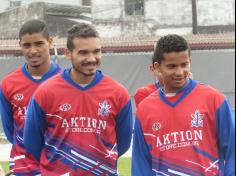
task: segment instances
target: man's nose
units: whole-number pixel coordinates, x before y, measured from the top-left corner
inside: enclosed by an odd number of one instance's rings
[[[87,54],[89,55],[87,57],[88,61],[96,61],[96,56],[91,52]]]
[[[177,67],[176,70],[176,75],[183,75],[184,73],[184,69],[180,67]]]
[[[36,47],[32,46],[30,49],[30,53],[32,54],[37,53],[37,51]]]

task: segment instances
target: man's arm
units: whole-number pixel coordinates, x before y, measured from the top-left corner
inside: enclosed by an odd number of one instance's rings
[[[116,132],[117,138],[118,152],[118,156],[120,157],[122,155],[129,149],[131,141],[132,135],[133,118],[132,115],[132,107],[131,102],[130,100],[127,104],[121,111],[116,118]]]
[[[132,176],[155,176],[155,174],[152,170],[152,157],[150,153],[150,148],[147,144],[145,140],[143,131],[141,126],[140,121],[138,118],[136,118],[135,123],[134,133],[133,144],[132,163]]]
[[[8,101],[3,92],[2,87],[0,90],[0,109],[2,124],[5,134],[10,143],[14,144],[13,143],[14,129],[14,121],[13,117],[12,106],[10,102]]]
[[[24,131],[24,145],[27,151],[33,155],[39,162],[41,154],[44,145],[44,141],[45,121],[45,113],[36,101],[36,100],[32,98],[28,107],[27,113],[25,126]]]
[[[219,143],[221,168],[224,173],[225,176],[230,176],[235,175],[235,127],[234,116],[230,106],[228,102],[225,100],[219,108],[216,115],[217,115],[217,124]]]

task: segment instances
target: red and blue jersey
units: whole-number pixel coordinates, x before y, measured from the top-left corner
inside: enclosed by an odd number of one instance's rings
[[[105,176],[113,176],[118,175],[117,170],[117,159],[129,149],[132,133],[132,111],[130,99],[127,90],[122,86],[107,76],[103,75],[101,71],[97,71],[93,81],[85,87],[80,86],[73,81],[70,76],[70,69],[66,69],[62,74],[55,77],[46,82],[39,87],[30,103],[27,115],[26,125],[24,133],[24,142],[26,149],[36,157],[40,162],[42,175],[58,176],[59,175],[82,176],[92,176],[96,175]]]
[[[137,112],[137,117],[135,125],[135,130],[133,148],[132,171],[133,176],[211,176],[231,176],[235,175],[235,132],[234,117],[230,106],[224,96],[216,90],[208,86],[200,84],[192,80],[190,80],[188,85],[183,89],[176,96],[167,98],[161,89],[147,97],[139,106]]]
[[[137,90],[134,96],[134,99],[135,101],[136,106],[137,108],[140,103],[142,101],[151,94],[155,91],[157,91],[158,88],[160,88],[160,85],[158,81],[153,82],[155,83],[150,84],[145,87],[142,87],[138,89]]]
[[[41,83],[59,72],[60,70],[59,66],[53,63],[52,63],[50,68],[48,72],[44,74],[40,80],[36,80],[31,76],[27,70],[27,64],[24,65],[8,75],[3,79],[1,83],[0,96],[0,109],[3,127],[3,128],[8,140],[13,144],[10,156],[10,168],[14,173],[14,175],[23,175],[25,176],[30,175],[34,175],[40,173],[39,169],[39,165],[37,161],[33,157],[25,151],[23,143],[23,131],[24,127],[27,108],[30,98],[34,92]]]

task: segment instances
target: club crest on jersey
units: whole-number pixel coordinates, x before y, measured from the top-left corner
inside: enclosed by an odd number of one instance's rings
[[[154,123],[152,127],[153,131],[157,131],[161,129],[161,124],[159,123]]]
[[[59,109],[63,112],[66,112],[70,110],[71,109],[71,105],[67,103],[62,105],[61,105]]]
[[[191,120],[192,127],[203,127],[203,124],[204,120],[203,122],[204,114],[201,114],[200,110],[196,110],[192,115],[191,113],[192,121]]]
[[[24,95],[22,94],[16,94],[15,93],[14,98],[16,101],[20,101],[24,99]]]
[[[100,115],[104,117],[107,116],[109,116],[110,112],[111,105],[108,104],[107,100],[105,100],[101,103],[99,103],[99,107],[100,107],[98,110],[98,115]]]

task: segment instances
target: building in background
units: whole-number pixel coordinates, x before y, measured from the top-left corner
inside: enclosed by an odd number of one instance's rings
[[[108,0],[110,1],[92,0],[92,11],[93,21],[104,36],[108,36],[112,37],[117,36],[129,36],[146,35],[150,36],[155,35],[160,35],[169,33],[186,34],[192,34],[194,30],[197,33],[215,33],[234,32],[235,28],[235,1],[233,0],[185,0]]]
[[[100,0],[43,0],[0,0],[3,4],[8,4],[8,9],[4,12],[0,13],[0,33],[2,38],[7,39],[12,37],[15,38],[20,25],[26,20],[34,18],[45,20],[50,27],[52,33],[58,37],[65,37],[67,28],[73,24],[83,21],[84,22],[92,22],[97,28],[101,34],[102,37],[115,37],[138,36],[153,36],[171,33],[181,34],[201,34],[233,32],[235,31],[235,0],[181,0],[181,2],[178,0],[110,0],[106,1]]]
[[[24,4],[24,1],[14,1],[10,6],[5,12],[0,13],[0,39],[17,39],[18,35],[19,29],[24,22],[31,19],[39,19],[45,21],[47,24],[51,33],[55,36],[59,38],[63,38],[67,34],[67,30],[74,24],[81,22],[91,23],[91,7],[89,6],[77,4],[79,5],[74,4],[68,5],[58,3],[42,2],[38,2],[28,3],[31,1],[27,0],[28,4]],[[80,2],[89,2],[84,0]]]

